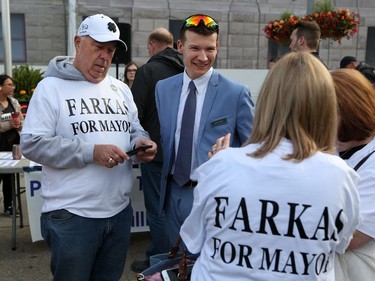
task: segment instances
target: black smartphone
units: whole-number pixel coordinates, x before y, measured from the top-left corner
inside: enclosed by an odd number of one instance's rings
[[[140,146],[134,149],[127,152],[125,153],[129,156],[132,156],[136,154],[137,152],[146,150],[147,149],[152,147],[152,145],[143,145],[141,146]]]

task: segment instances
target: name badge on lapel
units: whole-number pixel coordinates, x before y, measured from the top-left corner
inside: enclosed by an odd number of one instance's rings
[[[227,118],[225,117],[223,117],[212,121],[211,124],[211,126],[212,128],[226,124],[227,124]]]

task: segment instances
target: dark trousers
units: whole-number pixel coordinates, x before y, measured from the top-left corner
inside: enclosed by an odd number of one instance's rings
[[[151,240],[151,244],[147,249],[146,255],[149,257],[153,255],[164,253],[169,251],[171,246],[169,243],[167,236],[167,231],[165,218],[165,214],[159,214],[160,188],[161,175],[162,163],[155,162],[151,162],[146,164],[141,164],[142,181],[142,185],[144,196],[144,202],[146,210],[147,221],[150,229]]]
[[[9,174],[4,174],[0,175],[0,182],[2,181],[3,188],[2,186],[4,210],[12,206],[12,199],[11,180],[11,175]]]

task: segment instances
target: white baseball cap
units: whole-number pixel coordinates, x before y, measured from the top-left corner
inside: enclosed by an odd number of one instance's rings
[[[89,36],[95,40],[99,42],[106,42],[115,41],[120,42],[127,52],[127,48],[128,50],[126,43],[120,39],[120,32],[118,27],[114,21],[109,17],[105,15],[101,14],[98,14],[87,17],[85,20],[83,20],[78,29],[77,36]]]

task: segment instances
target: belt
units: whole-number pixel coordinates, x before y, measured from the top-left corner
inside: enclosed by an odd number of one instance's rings
[[[199,182],[195,181],[189,180],[186,184],[181,187],[184,188],[190,189],[195,188],[198,183]]]
[[[197,181],[190,180],[187,182],[182,186],[180,187],[183,188],[190,189],[195,188],[198,183]],[[168,177],[169,180],[173,180],[174,181],[173,175],[171,173]]]

